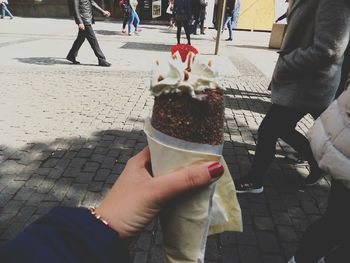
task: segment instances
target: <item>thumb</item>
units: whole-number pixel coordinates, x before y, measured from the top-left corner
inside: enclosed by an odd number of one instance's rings
[[[166,175],[157,177],[152,179],[154,186],[154,192],[155,198],[162,202],[193,189],[199,188],[208,185],[219,178],[224,173],[224,167],[218,162],[200,162],[181,169]]]

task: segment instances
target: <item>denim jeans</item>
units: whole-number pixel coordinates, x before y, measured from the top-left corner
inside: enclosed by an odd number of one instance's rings
[[[229,38],[232,39],[232,32],[233,34],[232,25],[232,16],[225,16],[224,23],[222,30],[222,33],[227,25],[229,32]]]
[[[13,16],[7,7],[5,3],[1,3],[2,11],[2,16],[3,18],[6,16],[6,12],[12,19]]]
[[[137,32],[139,23],[140,23],[140,20],[138,15],[136,11],[134,10],[132,10],[132,13],[131,11],[128,25],[128,29],[129,35],[132,31],[132,26],[134,23],[135,28],[135,32]]]

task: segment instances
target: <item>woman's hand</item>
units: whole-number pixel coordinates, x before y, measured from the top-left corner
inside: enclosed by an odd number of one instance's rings
[[[126,166],[122,173],[106,197],[96,209],[96,213],[106,220],[111,228],[118,232],[121,237],[130,237],[135,235],[146,227],[151,220],[159,213],[162,205],[172,198],[190,190],[205,186],[216,180],[223,174],[224,168],[219,162],[201,162],[169,174],[157,177],[151,177],[147,169],[150,167],[150,153],[148,147],[142,151],[128,161]]]

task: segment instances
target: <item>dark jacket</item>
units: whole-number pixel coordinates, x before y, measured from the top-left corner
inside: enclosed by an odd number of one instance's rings
[[[185,16],[191,17],[193,13],[193,9],[192,0],[175,0],[174,3],[173,15],[174,15],[176,19],[176,17],[177,13],[179,15],[187,15]]]
[[[350,4],[348,0],[295,0],[288,13],[287,19],[288,25],[285,36],[271,81],[272,103],[293,108],[300,110],[313,111],[324,111],[333,100],[341,79],[342,64],[346,47],[349,42],[350,30]]]
[[[226,6],[225,15],[228,16],[232,16],[234,13],[235,5],[235,1],[231,0],[228,0]]]
[[[116,232],[91,215],[90,211],[86,209],[57,207],[25,229],[20,235],[0,248],[0,256],[1,262],[11,262],[60,263],[75,263],[79,262],[90,263],[112,262],[127,263],[131,262],[127,248]]]
[[[73,14],[76,24],[80,24],[89,25],[94,24],[94,17],[92,8],[94,7],[95,8],[102,13],[105,11],[99,6],[97,4],[94,0],[69,0],[72,7]]]
[[[204,0],[193,0],[193,14],[195,19],[198,20],[204,20],[206,15],[206,10],[207,2]]]

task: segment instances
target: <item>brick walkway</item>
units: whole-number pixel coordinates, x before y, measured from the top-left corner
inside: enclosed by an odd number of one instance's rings
[[[127,51],[145,57],[136,67],[138,71],[129,71],[135,61],[122,55],[122,40],[119,36],[99,37],[107,53],[118,51],[111,58],[112,63],[118,63],[118,53],[122,57],[119,64],[109,69],[87,66],[74,67],[66,64],[54,54],[44,58],[27,54],[22,50],[20,55],[14,53],[10,56],[7,52],[21,45],[22,47],[45,46],[52,36],[43,38],[40,34],[31,36],[30,42],[24,33],[0,34],[0,55],[5,58],[0,73],[2,98],[0,102],[0,242],[11,239],[27,225],[57,205],[90,207],[98,203],[121,172],[127,160],[146,145],[146,138],[142,131],[144,119],[149,115],[153,100],[144,84],[149,75],[143,67],[157,51]],[[309,173],[306,166],[288,161],[284,156],[293,150],[282,141],[278,143],[276,160],[273,164],[265,181],[265,190],[263,194],[238,196],[243,213],[244,233],[225,233],[209,237],[207,245],[206,263],[223,262],[264,262],[269,263],[286,262],[293,253],[305,228],[324,212],[330,183],[323,179],[317,186],[305,189],[301,188],[301,178]],[[240,47],[226,46],[223,53],[236,67],[241,75],[237,77],[226,77],[221,81],[226,90],[226,118],[224,156],[234,178],[239,178],[248,171],[254,153],[258,127],[271,102],[267,88],[269,80],[251,61],[244,56]],[[157,224],[153,223],[137,239],[133,249],[134,263],[150,263],[163,262],[161,250],[162,236]],[[72,43],[73,35],[55,36],[55,40],[67,46]],[[304,133],[312,123],[311,118],[305,118],[298,126]],[[144,29],[149,40],[158,28],[150,26]],[[199,43],[210,43],[207,39]],[[159,34],[168,34],[160,30]],[[171,39],[166,44],[171,45]]]

